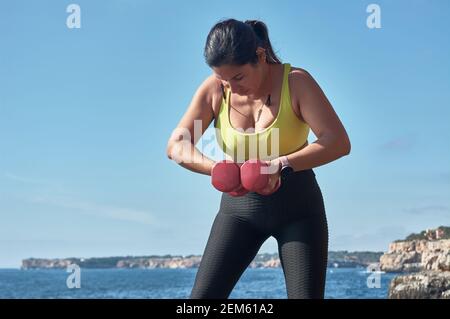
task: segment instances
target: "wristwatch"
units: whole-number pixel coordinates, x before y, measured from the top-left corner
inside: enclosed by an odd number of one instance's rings
[[[294,170],[293,169],[288,161],[287,156],[282,156],[281,158],[280,156],[281,168],[280,174],[282,181],[283,181],[287,180],[289,176],[293,173]]]

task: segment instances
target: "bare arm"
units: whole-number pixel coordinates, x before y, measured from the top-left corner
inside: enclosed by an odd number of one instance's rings
[[[209,77],[200,86],[195,93],[187,110],[178,124],[168,141],[166,150],[168,158],[175,161],[183,167],[192,171],[210,176],[211,168],[215,162],[200,152],[195,145],[213,120],[214,116],[212,107],[214,90],[217,83]],[[194,129],[194,124],[200,127],[201,134],[195,134]]]
[[[294,171],[305,170],[326,164],[350,153],[351,147],[349,138],[345,129],[323,91],[311,75],[306,70],[297,70],[292,73],[293,81],[293,89],[298,95],[299,105],[302,116],[317,137],[316,141],[302,149],[287,156],[289,162],[293,167]]]

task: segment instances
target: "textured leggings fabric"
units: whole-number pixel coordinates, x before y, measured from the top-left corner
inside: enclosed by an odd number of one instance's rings
[[[301,171],[295,172],[282,185],[279,190],[271,195],[266,196],[251,192],[241,197],[233,197],[223,192],[219,211],[215,217],[190,296],[191,299],[223,299],[227,298],[242,274],[257,254],[261,246],[271,235],[277,240],[280,259],[284,275],[288,299],[318,298],[324,298],[328,246],[328,228],[322,194],[312,169]]]

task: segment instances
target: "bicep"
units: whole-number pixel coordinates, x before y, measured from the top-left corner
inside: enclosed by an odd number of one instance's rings
[[[296,89],[299,96],[298,100],[301,114],[305,121],[310,127],[314,134],[319,138],[326,136],[338,139],[345,143],[349,143],[348,136],[343,125],[331,104],[321,88],[315,80],[308,72],[303,70],[295,75],[296,81]]]
[[[212,121],[214,117],[212,106],[211,84],[207,78],[199,87],[196,91],[186,111],[177,125],[177,126],[168,143],[186,139],[188,134],[189,135],[191,143],[195,145],[200,137],[201,137]]]

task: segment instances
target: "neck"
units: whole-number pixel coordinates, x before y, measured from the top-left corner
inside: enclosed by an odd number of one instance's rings
[[[262,75],[263,80],[260,86],[257,91],[257,92],[248,96],[252,99],[255,100],[261,99],[265,101],[272,90],[272,84],[273,70],[271,70],[271,65],[266,63],[265,65],[264,63]]]

